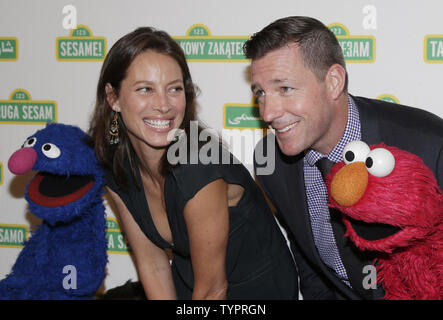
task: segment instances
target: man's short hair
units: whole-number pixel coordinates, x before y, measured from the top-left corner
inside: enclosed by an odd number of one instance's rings
[[[321,22],[313,18],[300,16],[292,16],[277,20],[270,24],[260,31],[256,33],[244,44],[243,49],[246,57],[253,60],[261,58],[271,51],[278,49],[293,43],[297,44],[306,67],[314,73],[319,80],[323,81],[329,68],[334,64],[340,64],[346,71],[346,66],[342,49],[333,33]],[[348,80],[348,76],[346,72],[346,77],[344,90],[347,91]]]

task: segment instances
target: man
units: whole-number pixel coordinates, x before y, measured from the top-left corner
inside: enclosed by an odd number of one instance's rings
[[[273,129],[278,145],[275,149],[275,172],[270,175],[257,175],[258,181],[277,210],[285,225],[300,275],[300,287],[304,299],[377,299],[383,297],[384,292],[381,286],[365,285],[365,277],[369,276],[366,266],[372,263],[374,256],[369,252],[360,253],[344,235],[344,228],[339,214],[329,215],[327,192],[322,176],[316,165],[318,159],[326,158],[335,163],[341,161],[343,148],[350,141],[361,140],[370,145],[382,142],[404,149],[421,157],[425,163],[434,173],[441,187],[443,187],[443,120],[428,112],[413,108],[350,95],[347,91],[348,78],[342,50],[333,33],[321,22],[307,17],[288,17],[276,21],[254,35],[244,44],[245,55],[251,59],[252,91],[258,99],[261,116]],[[257,145],[261,152],[266,149],[266,138]],[[375,227],[371,231],[375,234],[380,231]],[[255,163],[256,173],[259,165]]]

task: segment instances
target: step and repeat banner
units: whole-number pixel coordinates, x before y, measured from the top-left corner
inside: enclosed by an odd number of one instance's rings
[[[34,173],[16,176],[7,169],[8,158],[23,144],[27,137],[50,122],[72,124],[86,130],[95,104],[95,91],[100,69],[107,52],[120,37],[140,26],[150,26],[167,31],[180,45],[186,54],[194,81],[200,90],[198,98],[198,116],[208,126],[216,129],[234,153],[252,173],[252,153],[255,145],[267,130],[250,91],[249,61],[243,56],[242,45],[251,35],[278,18],[293,15],[311,16],[325,23],[336,35],[342,47],[347,64],[350,93],[418,107],[443,117],[443,111],[441,98],[443,67],[443,1],[382,1],[314,0],[308,1],[276,0],[271,2],[227,0],[223,1],[193,0],[148,0],[112,1],[108,0],[80,1],[46,0],[34,1],[16,0],[0,2],[0,268],[0,280],[8,274],[25,242],[41,222],[28,209],[24,194],[26,185]],[[107,221],[108,261],[107,276],[101,289],[109,289],[123,284],[128,280],[138,280],[128,245],[112,209],[105,198]]]

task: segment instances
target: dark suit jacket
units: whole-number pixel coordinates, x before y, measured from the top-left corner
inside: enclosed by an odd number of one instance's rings
[[[384,293],[382,288],[374,289],[364,289],[362,284],[365,275],[362,270],[363,266],[371,263],[374,257],[371,253],[360,253],[355,247],[344,235],[345,228],[339,216],[331,217],[334,232],[338,248],[352,286],[352,290],[345,284],[322,262],[314,243],[307,203],[304,183],[303,164],[303,154],[297,156],[289,157],[282,154],[276,143],[275,154],[275,172],[270,175],[256,175],[257,179],[277,211],[277,215],[288,233],[289,238],[300,276],[300,287],[304,299],[380,299]],[[369,145],[376,144],[380,142],[406,150],[419,156],[434,173],[440,186],[443,191],[443,119],[423,110],[414,108],[361,97],[353,97],[359,111],[361,126],[362,140]],[[266,139],[262,139],[257,147],[267,150]],[[255,161],[254,165],[256,172],[259,166]]]

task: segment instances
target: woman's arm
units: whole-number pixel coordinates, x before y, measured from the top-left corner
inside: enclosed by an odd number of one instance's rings
[[[107,188],[110,195],[117,208],[120,223],[127,239],[134,254],[135,262],[139,278],[143,285],[146,295],[149,300],[162,299],[176,299],[176,293],[174,285],[169,261],[166,252],[152,243],[141,230],[124,203],[116,193]]]
[[[190,244],[190,250],[192,261],[194,276],[194,284],[193,299],[226,299],[227,285],[225,263],[227,246],[229,231],[229,221],[227,191],[228,185],[224,180],[219,179],[210,183],[200,190],[186,205],[184,209],[184,215],[187,226]]]

